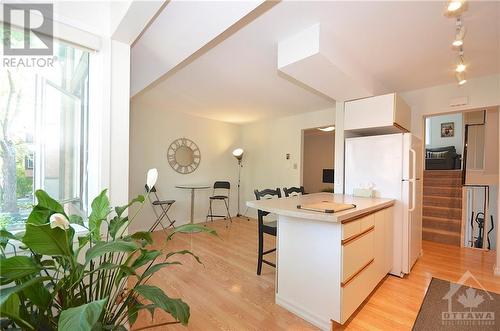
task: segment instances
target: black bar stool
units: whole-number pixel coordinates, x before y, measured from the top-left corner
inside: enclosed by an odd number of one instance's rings
[[[209,208],[208,213],[206,217],[207,222],[209,217],[213,223],[213,217],[220,217],[226,220],[229,219],[231,223],[232,220],[229,209],[230,182],[226,181],[216,181],[213,186],[212,196],[209,197]],[[226,215],[213,215],[212,205],[213,201],[223,201],[226,209]],[[225,190],[224,194],[215,194],[221,191],[221,190]]]
[[[152,226],[150,227],[149,232],[154,231],[159,224],[165,230],[170,227],[174,227],[175,220],[172,221],[167,214],[172,205],[175,203],[175,200],[160,200],[160,199],[157,193],[156,187],[154,185],[150,190],[146,184],[145,186],[146,192],[149,200],[152,206],[153,211],[156,217],[156,220]],[[162,221],[165,217],[168,221],[169,225],[165,227]],[[154,199],[150,198],[152,193],[154,195]],[[158,208],[162,209],[159,211],[156,209]]]
[[[277,237],[277,221],[269,222],[264,223],[263,217],[270,213],[258,209],[258,232],[259,236],[258,251],[258,256],[257,275],[261,274],[262,267],[262,263],[265,263],[273,267],[276,267],[276,264],[263,259],[264,255],[274,252],[277,249],[275,248],[265,251],[263,250],[264,238],[264,233]],[[261,191],[253,190],[257,200],[261,200],[261,198],[267,199],[275,197],[281,198],[281,192],[279,188],[275,189],[265,189]]]
[[[285,197],[287,197],[299,195],[303,195],[305,194],[303,185],[299,187],[292,187],[288,188],[284,187],[283,190]]]

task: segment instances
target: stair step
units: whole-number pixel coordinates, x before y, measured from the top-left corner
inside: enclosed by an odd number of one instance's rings
[[[462,171],[460,170],[426,170],[422,173],[424,173],[424,178],[441,178],[448,177],[457,178],[461,178],[462,176]]]
[[[432,177],[428,178],[424,178],[423,185],[428,186],[437,186],[456,187],[461,187],[462,185],[462,178],[446,177],[441,178],[439,177]]]
[[[445,218],[435,217],[423,216],[422,221],[423,229],[431,229],[442,230],[450,232],[456,233],[460,236],[461,228],[461,220],[451,219]]]
[[[437,206],[423,206],[423,216],[426,216],[442,218],[456,219],[460,220],[462,216],[462,209],[460,208],[452,208]]]
[[[451,245],[460,246],[460,234],[458,233],[443,230],[424,228],[422,232],[422,239],[425,240]]]
[[[450,197],[430,196],[424,196],[423,199],[423,203],[424,207],[427,206],[436,206],[454,208],[462,208],[462,197]]]
[[[454,198],[462,197],[462,190],[461,188],[449,187],[440,187],[424,186],[423,191],[423,195],[425,196],[429,196],[450,197],[456,197]]]

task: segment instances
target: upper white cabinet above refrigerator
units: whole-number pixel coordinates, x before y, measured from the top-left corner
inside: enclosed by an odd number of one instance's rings
[[[410,132],[411,128],[411,109],[401,97],[395,93],[383,95],[345,102],[345,116],[344,129],[350,131],[364,135],[374,135],[395,133]]]

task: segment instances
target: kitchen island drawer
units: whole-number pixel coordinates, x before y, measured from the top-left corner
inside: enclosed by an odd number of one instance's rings
[[[357,234],[346,239],[342,240],[342,282],[346,282],[364,267],[369,261],[374,259],[374,225]]]
[[[379,212],[375,212],[370,214],[350,220],[350,219],[342,222],[342,238],[343,240],[347,239],[364,231],[374,225],[375,219],[375,213]]]

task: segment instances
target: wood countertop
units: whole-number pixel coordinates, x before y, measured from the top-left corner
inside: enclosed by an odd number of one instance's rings
[[[308,219],[327,222],[341,222],[358,216],[364,214],[376,211],[394,205],[395,199],[371,198],[357,197],[349,195],[326,193],[315,193],[306,195],[286,198],[272,199],[263,200],[247,201],[246,205],[251,208],[258,209],[276,214],[303,219]],[[341,204],[355,204],[355,208],[333,213],[326,213],[301,209],[297,208],[298,205],[306,205],[315,204],[321,202],[333,202]]]

